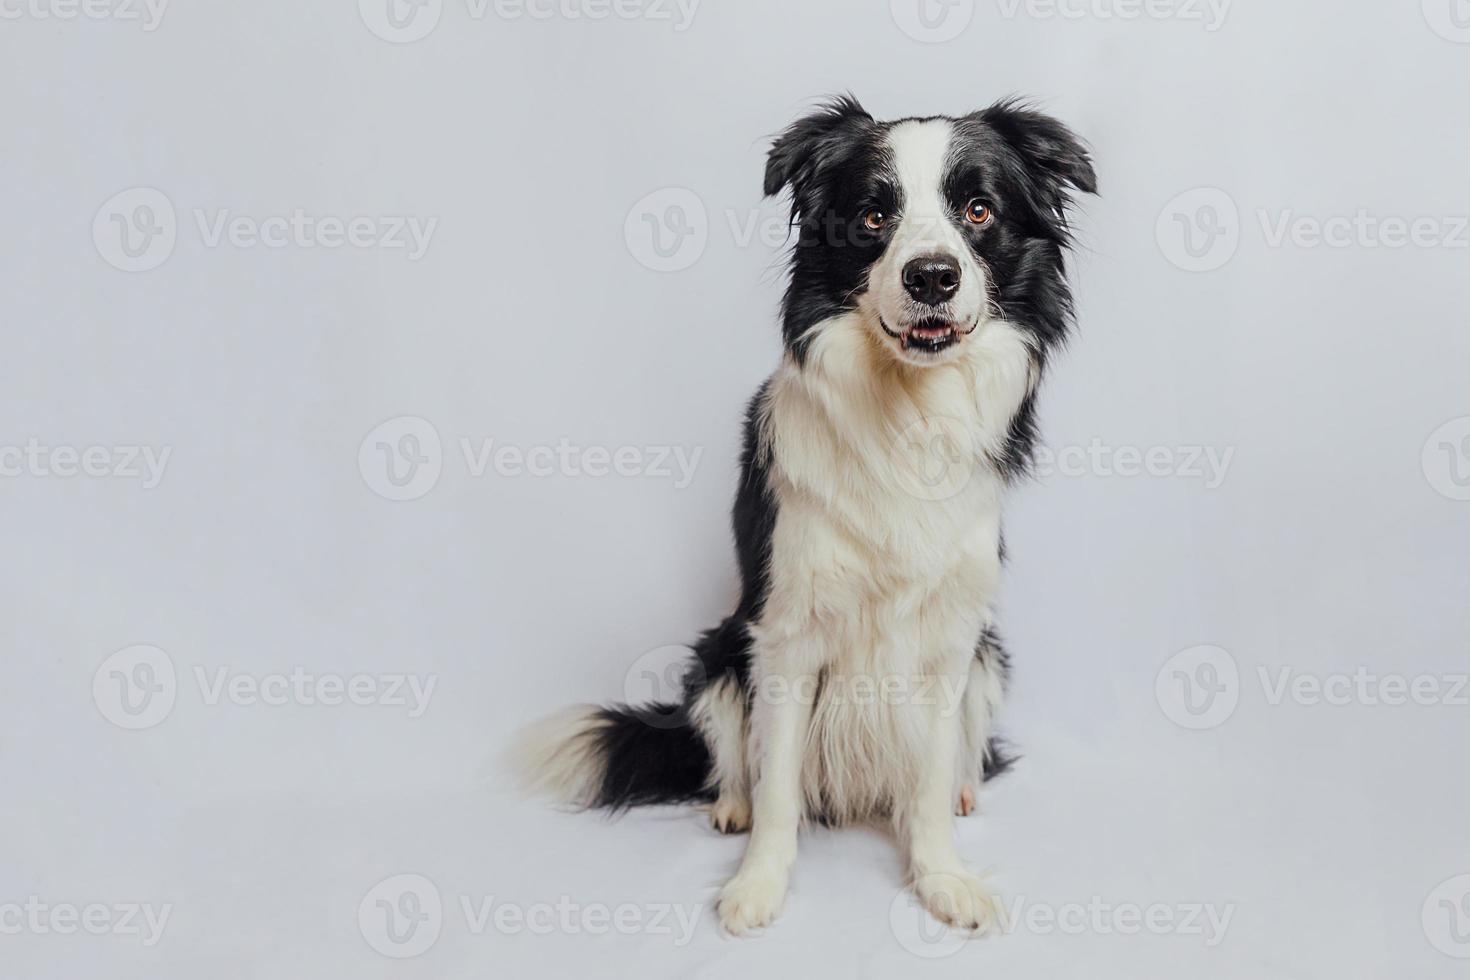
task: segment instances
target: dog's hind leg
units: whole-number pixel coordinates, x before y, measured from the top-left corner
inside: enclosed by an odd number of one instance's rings
[[[977,810],[979,789],[983,780],[999,774],[1012,762],[1002,751],[994,734],[994,723],[1002,700],[1009,671],[1009,658],[993,629],[987,627],[982,633],[971,664],[963,700],[961,740],[958,756],[956,815],[967,816]]]
[[[747,744],[749,737],[749,709],[745,692],[737,676],[731,672],[710,683],[693,699],[691,713],[696,727],[708,746],[712,760],[709,788],[718,795],[710,810],[711,824],[718,831],[729,834],[748,831],[751,820],[751,801],[749,771],[747,763]]]

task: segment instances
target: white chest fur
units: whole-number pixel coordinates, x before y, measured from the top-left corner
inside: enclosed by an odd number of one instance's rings
[[[989,321],[966,341],[965,356],[945,365],[918,369],[885,360],[862,323],[828,324],[812,346],[804,368],[784,367],[769,389],[763,431],[778,515],[772,541],[769,596],[761,620],[754,627],[757,687],[770,676],[819,678],[803,779],[812,808],[849,817],[881,809],[899,792],[910,754],[922,750],[923,714],[907,709],[918,702],[959,701],[980,631],[988,620],[999,574],[999,522],[1003,481],[988,459],[1003,446],[1015,413],[1034,384],[1033,358],[1022,333],[1002,321]]]

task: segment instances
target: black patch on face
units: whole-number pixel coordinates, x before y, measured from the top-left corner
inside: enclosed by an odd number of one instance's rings
[[[863,220],[871,209],[894,215],[902,205],[901,192],[892,173],[892,162],[884,140],[885,126],[876,122],[851,96],[845,96],[793,124],[776,140],[769,155],[764,188],[768,196],[790,187],[792,198],[792,221],[797,234],[791,265],[791,280],[783,304],[783,336],[798,362],[803,361],[808,341],[802,337],[812,325],[855,307],[856,297],[865,290],[868,271],[882,254],[888,240],[885,231],[872,231]]]
[[[953,210],[955,225],[990,273],[992,302],[1001,316],[1035,336],[1042,356],[1065,338],[1073,312],[1062,259],[1071,242],[1067,221],[1072,191],[1096,192],[1096,179],[1085,147],[1060,122],[1015,102],[1003,102],[953,121],[955,132],[944,192]],[[878,123],[849,95],[794,123],[775,142],[769,156],[764,187],[768,196],[789,187],[792,194],[792,219],[798,233],[791,261],[791,280],[783,305],[783,336],[797,363],[803,363],[811,326],[853,308],[867,287],[869,270],[882,254],[894,223],[877,232],[867,230],[863,217],[871,210],[900,216],[903,204],[885,139],[893,123]],[[994,212],[990,221],[980,226],[964,220],[965,207],[978,198]],[[1029,425],[1023,422],[1015,434],[1028,444],[1017,448],[1021,458],[1029,455]]]
[[[977,197],[992,207],[993,219],[983,227],[960,222],[968,244],[989,270],[994,304],[1003,318],[1033,334],[1043,355],[1065,338],[1072,321],[1072,297],[1065,278],[1065,254],[1072,244],[1068,218],[1073,191],[1096,193],[1096,179],[1087,151],[1077,138],[1058,121],[1013,102],[1005,102],[956,120],[950,171],[946,179],[946,196],[960,210],[970,200]]]

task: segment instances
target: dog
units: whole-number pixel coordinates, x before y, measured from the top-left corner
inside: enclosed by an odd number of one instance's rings
[[[782,315],[785,355],[745,412],[740,481],[732,513],[742,592],[735,612],[699,639],[675,704],[572,708],[533,726],[517,744],[516,761],[531,787],[565,803],[616,810],[646,803],[705,802],[718,831],[751,833],[741,865],[719,894],[722,928],[736,936],[769,925],[782,909],[802,823],[882,822],[895,830],[920,902],[939,920],[979,934],[996,921],[996,906],[982,879],[963,866],[954,841],[953,815],[971,813],[981,783],[1011,762],[993,731],[1010,670],[992,609],[1004,558],[1000,511],[1005,490],[1026,470],[1036,438],[1037,386],[1075,319],[1064,263],[1073,243],[1069,219],[1077,193],[1097,193],[1090,151],[1064,124],[1013,98],[961,117],[931,116],[879,122],[847,94],[826,102],[779,134],[769,151],[763,188],[768,197],[789,190],[794,238]]]

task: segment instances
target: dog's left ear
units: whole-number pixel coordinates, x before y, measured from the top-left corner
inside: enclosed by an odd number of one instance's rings
[[[1090,155],[1084,143],[1061,122],[1016,101],[1004,101],[978,113],[977,117],[996,131],[1020,157],[1029,171],[1040,179],[1046,193],[1046,204],[1052,211],[1061,212],[1069,202],[1071,189],[1092,194],[1097,193],[1097,181]]]

